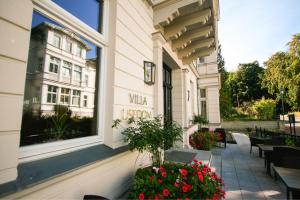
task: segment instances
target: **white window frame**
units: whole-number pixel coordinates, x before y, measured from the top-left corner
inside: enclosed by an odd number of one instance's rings
[[[62,38],[61,36],[56,33],[53,34],[53,39],[52,44],[55,48],[56,47],[60,49],[61,48]],[[56,40],[54,39],[58,38],[58,44],[56,44]]]
[[[80,106],[80,99],[81,91],[79,90],[72,90],[72,106]],[[78,104],[74,104],[74,99],[78,99]],[[77,93],[78,92],[78,94],[74,94]]]
[[[82,67],[78,65],[75,65],[73,71],[74,76],[73,79],[75,81],[79,81],[80,82],[82,78]],[[79,79],[77,76],[79,73]]]
[[[110,0],[104,0],[103,11],[103,24],[102,33],[98,32],[59,6],[52,1],[38,0],[32,0],[33,4],[33,9],[43,15],[80,35],[101,48],[101,57],[100,61],[101,71],[99,79],[98,92],[98,100],[97,104],[98,108],[97,129],[97,135],[60,141],[49,143],[32,145],[30,146],[20,147],[19,152],[19,162],[21,163],[58,155],[70,152],[103,143],[105,124],[105,110],[107,102],[105,98],[106,88],[105,86],[107,79],[106,75],[107,71],[107,58],[108,36],[108,30],[109,8]]]
[[[81,58],[82,58],[83,51],[83,47],[78,45],[77,46],[76,50],[75,55]]]
[[[205,102],[206,104],[206,111],[205,116],[208,120],[208,116],[207,101],[207,88],[198,88],[199,93],[198,96],[199,100],[197,101],[199,102],[198,107],[198,111],[200,111],[198,114],[202,116],[203,116],[202,113],[202,102]],[[201,95],[201,90],[205,90],[205,95],[203,98]]]
[[[63,61],[62,70],[62,76],[67,78],[71,78],[72,74],[72,63],[65,61]],[[66,72],[69,71],[69,75],[67,77]]]
[[[88,106],[88,95],[83,95],[83,107],[87,108]]]
[[[89,85],[89,75],[87,74],[85,74],[85,81],[84,79],[86,87],[90,86]]]
[[[60,95],[59,100],[60,104],[67,105],[71,104],[70,103],[71,91],[71,89],[62,87],[61,89],[60,87],[61,92],[60,90]],[[66,100],[67,98],[67,102]]]
[[[73,44],[72,46],[72,41],[67,38],[66,37],[65,44],[65,48],[64,48],[66,52],[71,53],[72,53],[72,48]],[[67,45],[70,44],[70,46]]]
[[[59,68],[61,61],[59,58],[52,56],[50,56],[49,66],[48,68],[48,72],[56,74],[58,74],[59,70]],[[55,69],[56,67],[56,71],[54,70],[54,71],[49,70],[51,69],[51,64],[53,65],[54,69]]]
[[[53,104],[57,103],[58,96],[57,91],[58,93],[58,87],[57,86],[49,85],[47,86],[46,101],[48,104]],[[50,87],[55,88],[56,88],[56,92],[52,91],[54,90],[49,91],[49,89]],[[52,95],[51,96],[51,102],[48,102],[48,95]],[[55,97],[56,101],[54,102],[52,101],[53,99],[53,95],[55,95]]]

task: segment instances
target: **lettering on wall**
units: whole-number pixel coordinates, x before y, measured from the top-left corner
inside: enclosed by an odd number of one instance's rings
[[[121,109],[121,118],[122,120],[126,120],[133,117],[136,118],[150,118],[152,117],[152,113],[153,112],[142,109]],[[147,105],[147,98],[148,97],[137,94],[129,93],[129,102],[130,104],[139,105]]]

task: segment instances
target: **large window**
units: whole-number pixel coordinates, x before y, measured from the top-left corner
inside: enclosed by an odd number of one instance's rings
[[[61,104],[69,104],[70,96],[70,89],[65,88],[61,88],[60,101]]]
[[[71,76],[71,70],[72,64],[69,62],[65,61],[63,62],[62,75],[65,77],[70,78]]]
[[[55,34],[54,33],[53,40],[53,45],[58,48],[60,48],[61,41],[61,37],[59,35]]]
[[[55,57],[51,56],[49,66],[49,72],[56,73],[58,73],[58,69],[60,64],[60,59],[59,59]]]
[[[79,81],[81,81],[81,71],[82,71],[80,66],[75,65],[74,68],[74,80]]]
[[[83,49],[81,46],[77,46],[76,51],[76,56],[81,57],[82,57]]]
[[[72,99],[72,105],[79,106],[80,104],[80,91],[78,90],[73,90]]]
[[[206,89],[202,88],[198,88],[198,113],[202,116],[206,118],[207,118],[207,109],[206,94]]]
[[[47,97],[47,103],[56,103],[57,99],[57,87],[49,85],[48,84]]]
[[[72,52],[72,42],[71,41],[67,39],[65,45],[65,50],[70,53]]]
[[[100,87],[103,83],[100,77],[100,66],[106,58],[101,58],[101,52],[107,42],[105,37],[101,34],[102,30],[103,0],[71,0],[59,0],[45,1],[33,0],[35,6],[32,19],[31,35],[28,56],[28,61],[24,100],[24,106],[21,131],[21,139],[20,144],[22,147],[20,153],[21,158],[28,158],[35,155],[41,157],[52,152],[58,152],[66,149],[79,148],[101,142],[101,134],[99,130],[102,126],[98,125],[99,118],[100,96],[101,92]],[[78,84],[82,79],[82,72],[89,74],[89,88],[84,84]],[[79,60],[77,56],[72,57],[65,52],[73,53],[80,56],[83,59]],[[36,42],[40,41],[41,35],[47,43]],[[70,78],[70,81],[65,81],[65,77]],[[52,72],[58,75],[53,77]],[[42,69],[43,62],[46,66]],[[32,101],[35,97],[38,101]]]

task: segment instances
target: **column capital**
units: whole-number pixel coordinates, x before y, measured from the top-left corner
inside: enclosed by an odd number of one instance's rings
[[[166,40],[160,31],[158,31],[153,33],[152,34],[152,39],[154,43],[154,47],[162,47],[166,42]]]

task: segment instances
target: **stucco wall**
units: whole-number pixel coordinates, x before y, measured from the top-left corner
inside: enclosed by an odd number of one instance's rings
[[[30,29],[32,14],[32,3],[28,0],[24,0],[22,1],[0,1],[0,30],[1,34],[0,41],[0,117],[0,179],[0,184],[15,179],[17,175],[18,154],[23,101],[25,78],[28,53],[29,47]],[[22,17],[20,17],[20,11],[22,11]]]
[[[140,113],[144,111],[153,116],[154,103],[153,99],[154,91],[153,86],[150,86],[144,83],[144,61],[153,61],[153,48],[152,33],[154,32],[153,23],[153,17],[152,8],[147,6],[147,4],[142,1],[130,0],[117,1],[116,32],[115,66],[114,100],[114,107],[113,118],[116,119],[128,118],[131,113],[136,112]],[[114,130],[114,142],[121,145],[122,137],[119,130]],[[146,98],[146,103],[141,104],[130,100],[135,95],[138,95],[134,97],[143,100]]]
[[[100,195],[110,199],[114,199],[118,197],[128,189],[132,182],[135,171],[141,162],[148,163],[147,157],[144,157],[136,152],[126,152],[121,154],[100,162],[95,163],[52,179],[51,180],[29,188],[9,196],[5,197],[5,199],[56,199],[75,199],[82,200],[84,195],[89,194]]]
[[[263,128],[271,130],[275,130],[278,129],[278,125],[282,125],[275,121],[224,121],[221,123],[221,127],[227,130],[245,131],[247,127],[248,128],[253,128],[254,131],[255,127],[255,126],[259,128]]]

